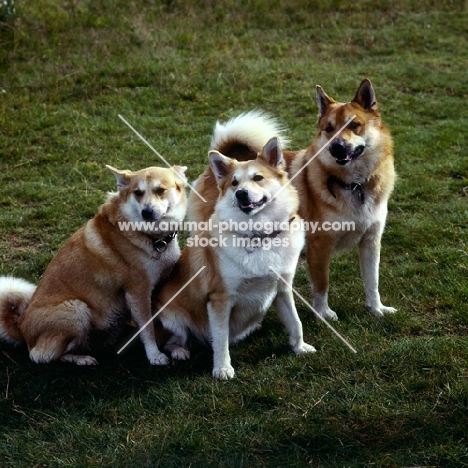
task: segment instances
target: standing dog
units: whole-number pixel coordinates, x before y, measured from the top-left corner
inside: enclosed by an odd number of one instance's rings
[[[12,343],[26,341],[31,360],[37,363],[46,363],[58,359],[80,365],[95,365],[98,361],[87,353],[116,337],[127,319],[127,310],[140,329],[151,319],[151,294],[155,285],[170,272],[181,253],[174,232],[159,232],[158,223],[181,222],[185,216],[186,204],[184,167],[169,169],[152,167],[135,172],[119,170],[106,166],[116,176],[118,192],[109,194],[107,201],[101,206],[96,216],[70,238],[60,249],[47,268],[37,287],[16,278],[4,277],[0,279],[0,335]],[[141,336],[149,362],[156,365],[167,364],[169,359],[157,347],[153,325],[143,328]],[[140,223],[152,223],[151,230]]]
[[[364,279],[367,309],[377,317],[396,310],[381,304],[378,288],[378,280],[381,237],[385,226],[388,199],[392,191],[396,177],[393,160],[393,145],[391,136],[380,118],[374,90],[370,81],[366,78],[361,83],[352,101],[345,103],[336,102],[317,85],[317,101],[319,109],[319,130],[313,142],[307,149],[296,152],[285,152],[288,173],[300,197],[299,214],[310,226],[315,226],[315,230],[308,229],[306,233],[308,271],[313,285],[315,310],[323,317],[337,320],[337,314],[328,307],[329,269],[332,252],[358,246],[362,271]],[[238,160],[252,160],[267,140],[282,131],[269,116],[256,112],[241,115],[223,125],[217,124],[212,144],[222,149],[223,154]],[[192,193],[189,199],[192,220],[205,221],[212,214],[216,190],[213,186],[214,175],[210,168],[197,181],[196,190],[209,190],[208,203],[203,203]],[[354,231],[340,231],[329,229],[336,222],[354,224]],[[346,125],[340,134],[335,133]]]
[[[289,336],[289,343],[295,353],[315,352],[314,348],[303,341],[302,326],[295,307],[291,287],[299,255],[304,244],[304,234],[297,211],[299,202],[296,190],[288,182],[282,151],[277,138],[272,138],[265,146],[256,159],[240,163],[215,151],[210,152],[210,167],[214,178],[199,191],[212,202],[213,212],[209,218],[213,230],[195,229],[196,235],[190,239],[171,275],[158,292],[155,310],[164,327],[175,334],[166,346],[174,359],[185,359],[190,356],[187,347],[188,333],[191,332],[200,339],[211,342],[214,354],[213,377],[220,379],[234,378],[234,370],[231,364],[229,345],[242,339],[258,328],[269,307],[274,300],[277,313]],[[216,194],[215,200],[210,199],[212,193]],[[282,189],[281,196],[275,196]],[[203,266],[201,273],[194,278]]]

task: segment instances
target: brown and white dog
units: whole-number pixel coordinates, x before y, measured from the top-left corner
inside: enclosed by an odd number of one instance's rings
[[[320,228],[313,233],[309,230],[306,235],[308,268],[313,287],[315,309],[323,318],[338,319],[336,313],[328,307],[329,273],[330,260],[334,251],[358,247],[361,269],[364,280],[367,310],[375,316],[396,312],[393,308],[384,306],[381,302],[378,287],[381,237],[386,223],[387,203],[394,186],[395,178],[392,137],[380,118],[374,90],[370,81],[366,78],[361,83],[353,99],[346,103],[337,102],[327,95],[321,87],[317,86],[317,101],[319,109],[319,130],[312,144],[305,150],[289,154],[289,173],[301,199],[301,214],[306,221],[313,222]],[[355,228],[349,231],[345,230],[323,229],[334,225],[349,226],[351,221]],[[337,137],[335,133],[344,127]]]
[[[329,308],[328,301],[330,260],[333,252],[358,246],[361,268],[364,279],[367,309],[375,316],[396,312],[393,308],[384,306],[381,302],[378,287],[379,277],[380,243],[387,216],[387,203],[395,182],[392,138],[380,117],[373,87],[368,79],[364,78],[351,102],[340,103],[328,96],[321,87],[317,85],[317,101],[319,109],[319,130],[311,145],[305,150],[294,152],[284,151],[288,173],[300,197],[299,214],[307,223],[306,242],[308,269],[313,286],[314,308],[324,318],[337,319],[336,313]],[[280,129],[271,124],[271,117],[258,113],[241,114],[224,125],[217,123],[213,143],[227,156],[241,160],[253,159],[266,141],[274,136]],[[192,193],[189,199],[191,220],[206,221],[213,210],[212,200],[216,194],[213,172],[208,168],[197,181],[195,189],[209,192],[208,203],[203,203]],[[354,226],[354,230],[330,229],[334,226]]]
[[[254,160],[242,162],[226,157],[218,151],[210,151],[210,167],[213,175],[212,186],[199,187],[200,194],[209,200],[213,210],[209,217],[211,227],[195,229],[169,278],[158,291],[155,310],[164,327],[174,334],[166,346],[174,359],[186,359],[190,356],[187,344],[189,333],[211,343],[213,350],[213,377],[220,379],[234,378],[234,370],[230,360],[229,345],[242,339],[258,328],[271,304],[275,303],[277,313],[289,336],[289,344],[295,353],[315,352],[313,347],[304,342],[302,326],[296,310],[291,287],[299,255],[304,244],[304,234],[298,213],[299,200],[295,189],[288,182],[283,155],[278,139],[270,139]],[[275,196],[282,189],[281,196]]]
[[[0,277],[0,336],[11,343],[26,342],[31,360],[39,364],[60,360],[82,365],[97,365],[96,359],[88,354],[105,343],[110,344],[122,329],[126,320],[130,318],[141,328],[151,319],[151,294],[155,285],[169,274],[180,254],[175,232],[161,232],[157,225],[183,221],[186,212],[185,167],[163,168],[152,167],[135,172],[119,170],[106,166],[116,176],[118,192],[109,194],[107,201],[101,206],[96,216],[70,238],[60,249],[47,268],[37,287],[20,279],[9,277]],[[141,336],[149,362],[155,365],[168,364],[168,357],[157,348],[153,324],[142,329]]]

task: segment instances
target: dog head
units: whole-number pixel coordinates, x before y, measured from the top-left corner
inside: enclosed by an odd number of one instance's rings
[[[319,110],[319,132],[318,145],[327,147],[327,151],[321,156],[321,160],[333,158],[338,166],[347,166],[359,158],[363,158],[370,148],[375,149],[380,132],[381,123],[375,93],[370,80],[364,79],[361,83],[352,101],[347,103],[340,103],[329,97],[321,87],[317,85],[317,102]]]
[[[186,167],[176,166],[165,168],[151,167],[134,172],[127,170],[119,170],[107,165],[106,167],[113,173],[116,178],[122,213],[127,220],[137,222],[141,221],[152,222],[173,220],[178,222],[184,218],[186,210],[186,199],[185,188],[187,181],[185,175]]]
[[[227,157],[216,151],[209,152],[210,165],[216,178],[220,194],[220,198],[226,205],[226,209],[235,208],[247,215],[252,216],[264,210],[275,195],[287,181],[287,177],[284,167],[283,154],[278,139],[275,137],[270,139],[255,160],[240,162]]]

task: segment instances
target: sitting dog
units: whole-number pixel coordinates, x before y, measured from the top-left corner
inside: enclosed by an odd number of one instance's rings
[[[396,176],[394,166],[392,137],[380,118],[374,90],[370,81],[366,78],[361,83],[351,102],[341,103],[330,98],[321,87],[317,86],[317,101],[319,109],[319,130],[312,144],[305,150],[288,154],[289,173],[302,201],[300,211],[305,220],[319,227],[314,233],[310,230],[306,233],[308,271],[313,285],[314,307],[322,317],[337,320],[337,314],[328,306],[329,270],[332,252],[358,247],[361,269],[364,281],[367,308],[372,315],[379,316],[395,312],[394,308],[385,306],[381,303],[378,287],[381,238],[385,227],[387,212],[387,203],[394,186]],[[329,226],[346,225],[355,229],[328,229]]]
[[[312,346],[304,342],[302,326],[296,310],[291,287],[299,255],[304,244],[304,234],[298,213],[299,201],[296,190],[288,182],[282,151],[277,138],[271,138],[255,160],[240,162],[225,156],[215,150],[210,152],[210,167],[214,176],[211,182],[214,186],[199,187],[202,195],[208,198],[216,189],[216,198],[210,220],[213,230],[195,230],[195,235],[187,240],[187,245],[167,281],[163,283],[158,291],[154,310],[163,326],[174,334],[166,346],[174,359],[186,359],[190,356],[187,344],[189,333],[212,344],[214,356],[212,375],[218,379],[232,379],[235,373],[230,358],[229,345],[243,339],[258,328],[271,304],[275,303],[277,313],[289,336],[289,343],[294,353],[307,353],[316,351]]]
[[[80,365],[94,365],[98,363],[90,353],[98,346],[112,342],[123,328],[126,320],[130,318],[141,328],[151,319],[151,294],[155,285],[169,274],[181,254],[176,238],[177,232],[161,232],[158,228],[159,223],[180,222],[184,218],[186,210],[185,167],[163,168],[152,167],[135,172],[119,170],[106,166],[116,176],[118,192],[109,194],[107,201],[101,206],[96,216],[70,238],[60,249],[47,268],[37,287],[17,278],[6,277],[0,278],[0,336],[12,343],[26,341],[31,360],[37,363],[47,363],[58,359]],[[168,364],[168,357],[157,348],[153,324],[143,328],[140,334],[149,362],[155,365]]]

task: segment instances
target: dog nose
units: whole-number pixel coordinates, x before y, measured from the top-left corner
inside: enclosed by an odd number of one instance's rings
[[[246,189],[240,189],[236,191],[235,195],[238,201],[239,200],[240,202],[244,202],[244,203],[249,201],[249,197],[248,190]]]
[[[345,143],[342,141],[336,141],[330,145],[329,150],[332,156],[337,159],[345,159],[347,155],[347,149]]]
[[[154,213],[153,209],[149,206],[148,206],[144,208],[143,209],[141,212],[143,219],[148,221],[149,220],[153,219]]]

